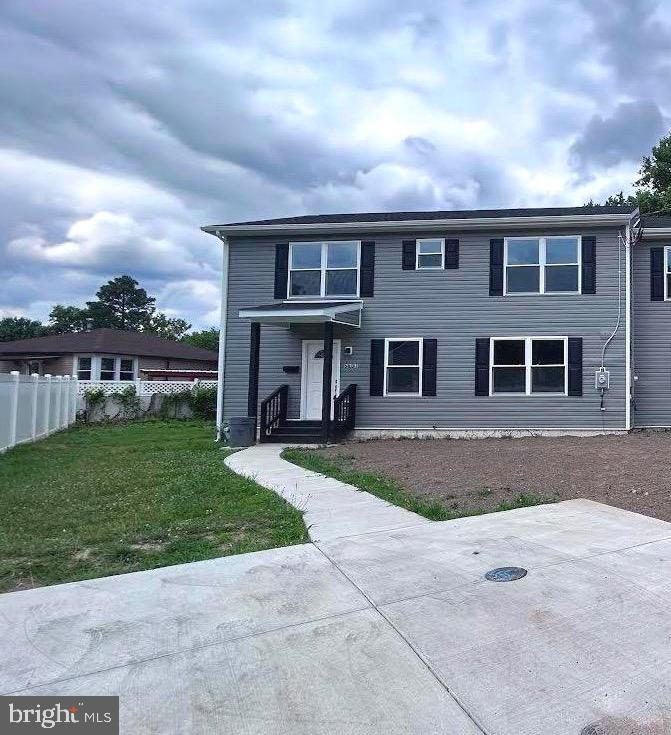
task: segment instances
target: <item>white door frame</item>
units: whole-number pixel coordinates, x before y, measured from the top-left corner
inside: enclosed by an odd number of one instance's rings
[[[307,412],[307,361],[309,345],[319,344],[323,347],[324,339],[303,339],[302,344],[301,377],[300,419],[305,420]],[[340,389],[341,339],[333,339],[333,359],[332,382],[332,396],[336,396]],[[333,400],[332,398],[331,413],[333,417]]]

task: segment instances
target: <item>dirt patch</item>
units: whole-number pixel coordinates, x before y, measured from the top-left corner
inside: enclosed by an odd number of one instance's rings
[[[653,432],[649,431],[620,436],[455,440],[445,439],[423,440],[379,440],[346,444],[319,450],[319,454],[360,471],[384,475],[394,479],[411,494],[425,501],[435,501],[458,511],[494,510],[502,502],[511,502],[521,494],[539,496],[547,500],[590,499],[665,520],[671,521],[671,432]]]

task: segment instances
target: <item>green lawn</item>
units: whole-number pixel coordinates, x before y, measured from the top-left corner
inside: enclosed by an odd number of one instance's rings
[[[213,425],[204,421],[155,421],[103,426],[81,426],[33,444],[20,446],[0,456],[0,591],[4,591],[121,573],[305,542],[308,538],[301,514],[275,494],[229,471],[223,463],[225,450],[213,442]]]
[[[505,501],[488,510],[480,509],[458,510],[439,502],[428,502],[414,495],[403,487],[394,479],[385,475],[359,471],[352,464],[347,457],[324,457],[315,451],[298,448],[287,448],[281,453],[284,459],[305,468],[334,478],[368,492],[390,503],[407,509],[431,520],[442,521],[523,507],[539,505],[550,501],[534,495],[520,494],[511,501]]]

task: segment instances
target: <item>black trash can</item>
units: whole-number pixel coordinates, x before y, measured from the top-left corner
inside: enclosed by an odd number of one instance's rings
[[[232,417],[229,421],[229,445],[232,447],[247,447],[256,444],[256,419],[253,417]]]

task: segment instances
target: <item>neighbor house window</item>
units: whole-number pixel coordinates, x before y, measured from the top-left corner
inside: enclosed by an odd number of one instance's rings
[[[556,236],[552,237],[524,237],[506,238],[504,258],[505,268],[505,294],[556,294],[580,292],[580,269],[581,241],[580,236]]]
[[[360,246],[359,241],[333,241],[325,242],[291,243],[290,248],[289,271],[289,292],[290,297],[305,296],[337,296],[354,297],[359,295],[359,284]]]
[[[92,357],[77,357],[77,376],[79,380],[91,380],[92,376]]]
[[[385,339],[385,345],[384,396],[419,396],[422,392],[422,361],[423,347],[421,338],[410,338],[406,339]]]
[[[433,239],[418,239],[416,250],[416,269],[444,269],[444,239]]]
[[[115,358],[111,357],[102,357],[100,360],[100,380],[111,381],[116,379],[115,366]]]
[[[567,395],[567,337],[526,337],[524,338],[492,338],[490,348],[491,394],[519,394],[523,395],[546,394]]]
[[[119,358],[119,380],[124,381],[130,381],[134,380],[134,360],[131,358]]]

